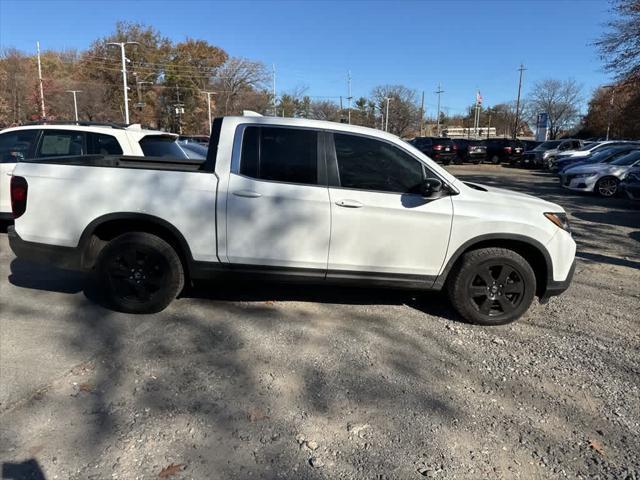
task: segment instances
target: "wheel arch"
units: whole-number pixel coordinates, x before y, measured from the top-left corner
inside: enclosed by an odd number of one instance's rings
[[[143,232],[153,234],[164,240],[172,246],[182,261],[185,274],[189,279],[189,269],[193,259],[189,246],[183,235],[175,226],[163,219],[153,215],[136,212],[120,212],[103,215],[97,218],[87,225],[80,238],[79,245],[81,252],[81,266],[86,269],[93,268],[100,252],[105,245],[111,240],[122,234],[129,232]]]
[[[469,240],[461,245],[448,260],[444,268],[434,283],[433,288],[440,289],[444,286],[451,271],[461,259],[464,253],[482,248],[496,247],[510,249],[521,255],[531,265],[536,277],[536,295],[540,297],[546,290],[547,285],[553,278],[553,266],[550,254],[544,246],[536,240],[526,236],[514,234],[486,234]]]

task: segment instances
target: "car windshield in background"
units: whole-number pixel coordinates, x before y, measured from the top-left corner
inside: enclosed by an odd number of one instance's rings
[[[147,136],[140,140],[139,143],[145,156],[160,157],[165,157],[183,159],[189,158],[185,151],[180,147],[176,141],[175,137],[167,136],[157,136]]]
[[[182,148],[190,159],[206,159],[208,148],[202,144],[196,143],[183,142],[179,142],[180,147]]]
[[[626,155],[611,163],[611,165],[622,166],[626,166],[633,165],[636,161],[640,160],[640,151],[635,151]]]
[[[599,161],[603,161],[605,160],[616,153],[616,150],[612,148],[609,148],[599,151],[590,157],[589,160],[592,163],[598,163]]]
[[[562,142],[560,141],[548,141],[539,145],[534,149],[537,150],[546,150],[555,148]]]

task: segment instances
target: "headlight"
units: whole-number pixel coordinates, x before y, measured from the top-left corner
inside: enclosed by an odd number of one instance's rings
[[[575,178],[587,178],[598,175],[597,174],[597,172],[592,172],[588,173],[582,173],[576,174],[572,177]]]
[[[567,217],[566,213],[560,212],[544,212],[544,216],[551,221],[557,226],[562,229],[570,233],[571,233],[570,225]]]

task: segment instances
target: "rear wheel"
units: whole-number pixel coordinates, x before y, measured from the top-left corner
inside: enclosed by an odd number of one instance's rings
[[[596,184],[595,188],[595,192],[599,195],[606,198],[615,196],[617,194],[619,187],[619,180],[615,177],[608,176],[600,179]]]
[[[500,163],[500,159],[498,155],[493,155],[491,158],[491,163],[495,164],[499,164]]]
[[[109,304],[119,311],[131,313],[156,313],[166,308],[181,291],[184,285],[184,273],[181,261],[173,247],[157,236],[141,232],[130,232],[117,237],[108,243],[100,253],[97,263],[98,279]]]
[[[483,325],[502,325],[518,319],[529,307],[534,297],[536,289],[536,278],[531,266],[523,257],[514,251],[502,248],[484,248],[465,253],[448,279],[447,289],[451,303],[460,315],[470,322]]]

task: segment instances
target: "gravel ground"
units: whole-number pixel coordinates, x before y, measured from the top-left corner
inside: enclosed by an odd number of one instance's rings
[[[4,478],[88,479],[183,478],[319,478],[440,479],[583,478],[640,479],[640,215],[639,204],[620,199],[608,201],[561,191],[551,175],[485,165],[450,168],[459,177],[539,195],[567,207],[579,246],[579,261],[574,283],[568,292],[546,305],[535,304],[519,322],[489,329],[461,323],[440,294],[418,295],[395,292],[263,285],[202,285],[158,315],[135,316],[113,313],[91,302],[94,294],[81,275],[17,262],[7,247],[6,235],[0,235],[0,458]]]

